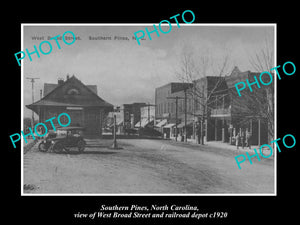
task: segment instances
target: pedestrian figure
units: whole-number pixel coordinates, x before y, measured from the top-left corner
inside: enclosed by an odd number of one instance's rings
[[[231,124],[228,129],[229,135],[229,143],[232,144],[233,138],[233,128]]]
[[[40,126],[37,131],[39,135],[38,138],[38,139],[42,139],[41,135],[42,137],[45,132],[44,131],[43,132],[44,128]]]
[[[180,133],[181,137],[181,142],[184,142],[184,137],[182,129]]]
[[[252,135],[250,134],[252,133],[247,130],[246,133],[246,146],[250,147],[248,148],[251,149],[251,137]]]
[[[239,141],[240,137],[240,135],[238,132],[236,136],[235,135],[235,140],[237,149],[239,149],[239,146],[240,142],[239,144],[240,139]]]
[[[245,135],[244,131],[241,131],[241,141],[242,149],[244,149],[245,141]]]

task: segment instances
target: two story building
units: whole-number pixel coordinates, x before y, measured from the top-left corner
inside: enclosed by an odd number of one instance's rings
[[[175,127],[177,127],[177,134],[185,130],[187,138],[194,139],[198,136],[203,136],[205,141],[220,141],[232,143],[233,137],[239,132],[245,132],[246,130],[252,134],[252,144],[259,145],[267,143],[268,133],[268,125],[266,115],[268,110],[266,106],[268,102],[273,102],[267,99],[266,91],[267,87],[258,88],[256,85],[252,86],[253,91],[244,89],[242,97],[238,95],[234,84],[248,79],[250,83],[254,81],[254,76],[259,77],[260,73],[254,73],[250,71],[241,72],[236,66],[230,75],[225,77],[209,76],[203,77],[191,83],[170,83],[155,89],[156,112],[155,114],[156,118],[161,120],[160,126],[162,131],[169,133],[166,137],[171,137],[176,134]],[[177,122],[176,119],[176,105],[175,101],[177,97]]]
[[[260,73],[257,73],[249,71],[241,72],[236,66],[229,76],[224,77],[224,86],[225,92],[215,94],[216,103],[215,106],[211,109],[210,116],[213,125],[212,129],[214,133],[213,140],[227,142],[231,142],[232,138],[238,133],[249,131],[252,135],[252,139],[251,141],[253,145],[259,145],[267,143],[268,135],[268,125],[266,115],[262,112],[267,110],[265,106],[267,105],[267,100],[266,89],[263,87],[259,88],[255,85],[252,85],[252,92],[247,88],[242,92],[242,96],[239,96],[234,85],[239,82],[245,82],[247,78],[250,84],[254,82],[254,76],[259,77]]]

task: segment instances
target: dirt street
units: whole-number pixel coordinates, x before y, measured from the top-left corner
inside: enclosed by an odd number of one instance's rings
[[[214,148],[208,146],[190,145],[162,140],[136,139],[126,139],[118,140],[118,144],[123,148],[115,150],[106,148],[112,144],[112,140],[87,139],[88,145],[84,153],[78,155],[75,151],[68,154],[57,154],[50,152],[45,153],[39,152],[36,145],[28,152],[24,156],[24,193],[59,194],[78,194],[82,193],[91,194],[184,194],[212,194],[233,193],[246,194],[250,193],[269,194],[274,193],[274,164],[273,159],[264,159],[260,162],[254,157],[252,166],[248,161],[241,164],[242,170],[238,169],[234,156],[244,153],[243,150],[236,152],[228,149]]]

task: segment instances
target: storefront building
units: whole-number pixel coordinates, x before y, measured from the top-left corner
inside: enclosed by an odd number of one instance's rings
[[[226,86],[226,91],[215,96],[215,107],[210,111],[211,127],[210,127],[213,140],[227,142],[234,144],[235,138],[238,133],[243,137],[247,131],[251,133],[251,141],[253,145],[261,145],[267,143],[268,133],[268,128],[267,119],[264,113],[262,113],[264,106],[267,101],[267,97],[265,89],[252,86],[253,91],[246,90],[243,92],[243,96],[239,96],[234,85],[239,82],[244,81],[248,79],[250,83],[254,82],[254,76],[258,77],[260,73],[256,73],[249,71],[241,72],[236,66],[231,74],[225,78],[224,83]]]
[[[260,73],[254,73],[249,71],[241,72],[236,66],[229,76],[222,77],[216,76],[207,76],[194,81],[192,84],[182,83],[170,83],[156,89],[155,93],[156,107],[156,111],[155,116],[159,121],[156,127],[168,138],[178,136],[180,141],[183,134],[188,139],[197,139],[196,143],[200,143],[199,136],[203,137],[204,141],[219,141],[234,144],[236,135],[238,134],[243,135],[247,132],[251,132],[251,141],[253,145],[261,145],[267,143],[268,135],[267,109],[266,108],[267,102],[272,100],[267,99],[266,90],[252,85],[253,91],[243,90],[243,96],[238,96],[235,85],[237,83],[248,79],[250,83],[254,82],[254,76],[259,76]],[[176,89],[171,88],[176,84]]]

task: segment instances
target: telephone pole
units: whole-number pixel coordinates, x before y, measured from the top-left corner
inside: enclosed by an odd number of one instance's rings
[[[181,98],[183,97],[174,96],[176,97],[167,97],[167,99],[175,99],[175,140],[177,143],[178,133],[177,125],[178,117],[178,99],[185,99],[186,101],[186,98]],[[185,112],[186,114],[186,109]],[[185,117],[186,119],[186,116]]]
[[[176,100],[175,104],[176,102],[176,107],[175,111],[176,115],[175,114],[176,120],[175,127],[176,131],[175,136],[175,140],[177,141],[178,132],[177,131],[178,110],[177,112],[178,105],[178,99],[184,99],[184,142],[187,142],[187,91],[188,87],[186,87],[183,89],[184,93],[184,97],[177,97],[179,96],[171,97],[167,97],[167,99],[174,99]]]
[[[32,80],[30,81],[32,84],[32,103],[34,103],[34,83],[36,79],[40,79],[41,78],[36,78],[26,77],[26,79]],[[32,111],[32,131],[34,128],[34,111]]]
[[[157,105],[148,103],[148,104],[144,106],[147,106],[148,112],[148,121],[150,124],[150,106],[154,106],[154,107]]]
[[[185,134],[184,141],[187,142],[187,92],[186,94],[187,90],[185,87],[184,92],[184,97],[185,111],[184,109],[185,119],[184,134]]]
[[[150,125],[150,106],[154,106],[154,107],[157,105],[153,104],[147,103],[149,104],[143,105],[140,109],[140,125],[139,129],[143,128],[141,127],[142,123],[142,119],[147,117],[143,117],[142,116],[142,112],[141,108],[146,106],[147,108],[147,116],[148,122]],[[154,122],[153,120],[153,127],[155,124],[155,119],[153,115]]]
[[[113,115],[113,143],[111,147],[109,148],[114,149],[122,149],[122,148],[118,146],[117,141],[117,136],[116,132],[117,128],[116,113],[116,112],[120,112],[120,107],[116,106],[115,108],[114,106]]]

